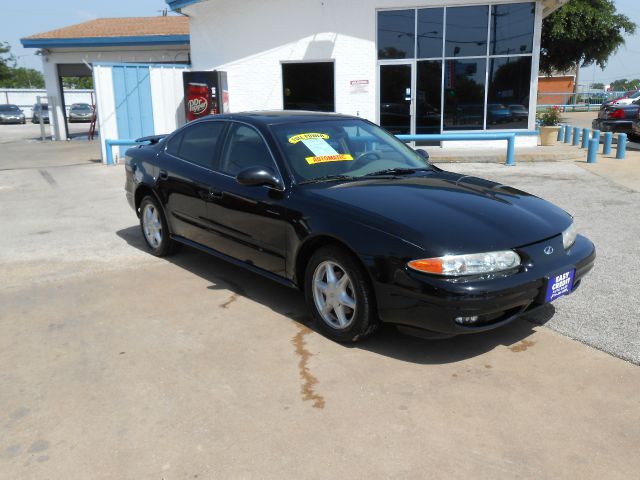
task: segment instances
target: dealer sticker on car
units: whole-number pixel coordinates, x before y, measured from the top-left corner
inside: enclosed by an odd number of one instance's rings
[[[549,281],[547,289],[545,301],[547,302],[551,302],[559,297],[569,294],[572,289],[575,271],[576,270],[571,270],[571,271],[552,277]]]

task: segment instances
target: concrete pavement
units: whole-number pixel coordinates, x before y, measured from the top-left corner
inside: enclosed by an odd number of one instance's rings
[[[513,184],[553,200],[576,215],[579,228],[598,242],[599,264],[578,292],[541,311],[537,316],[485,334],[432,342],[404,336],[389,328],[355,347],[336,344],[307,328],[309,316],[300,294],[188,248],[164,260],[146,254],[135,216],[124,199],[122,167],[105,167],[86,160],[74,166],[60,145],[43,160],[42,153],[28,153],[16,170],[14,155],[0,157],[0,297],[0,479],[146,479],[398,477],[403,478],[634,478],[640,468],[640,457],[634,454],[640,441],[640,371],[637,366],[587,346],[539,324],[544,324],[581,340],[606,339],[600,348],[637,354],[637,286],[615,266],[638,270],[633,257],[638,195],[571,163],[529,164],[513,167],[479,164],[445,166]]]

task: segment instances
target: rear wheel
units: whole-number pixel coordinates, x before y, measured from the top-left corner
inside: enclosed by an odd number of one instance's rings
[[[306,268],[305,281],[305,294],[313,315],[316,327],[326,336],[338,342],[354,342],[374,332],[378,326],[378,322],[373,292],[365,273],[352,254],[342,248],[333,245],[321,248],[312,256]]]
[[[140,203],[140,224],[142,233],[146,243],[153,255],[160,256],[164,256],[170,254],[175,250],[176,244],[170,237],[167,221],[161,208],[155,198],[151,196],[145,196]]]

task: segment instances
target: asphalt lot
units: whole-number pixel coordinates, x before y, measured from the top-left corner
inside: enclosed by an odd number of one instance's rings
[[[124,197],[122,167],[105,167],[90,160],[98,157],[97,144],[62,142],[53,144],[13,143],[0,147],[0,331],[0,478],[58,478],[129,479],[351,477],[452,478],[635,478],[640,460],[634,453],[640,440],[640,369],[640,342],[638,280],[638,247],[640,193],[573,163],[533,163],[510,167],[488,164],[457,164],[444,167],[505,182],[552,200],[576,216],[577,226],[598,245],[598,264],[580,290],[534,316],[494,332],[434,342],[403,336],[390,329],[355,347],[332,343],[306,327],[309,317],[300,294],[188,248],[165,260],[146,254],[134,215]]]
[[[15,124],[0,125],[0,145],[18,141],[41,141],[41,129],[39,124],[32,124],[29,120],[25,125]],[[69,123],[69,133],[72,140],[86,140],[90,124],[88,123]],[[46,139],[51,139],[51,129],[49,124],[44,125]]]

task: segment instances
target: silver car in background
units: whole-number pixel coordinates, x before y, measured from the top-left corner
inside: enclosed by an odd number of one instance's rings
[[[0,124],[25,124],[26,120],[23,112],[18,106],[11,104],[0,105]]]

